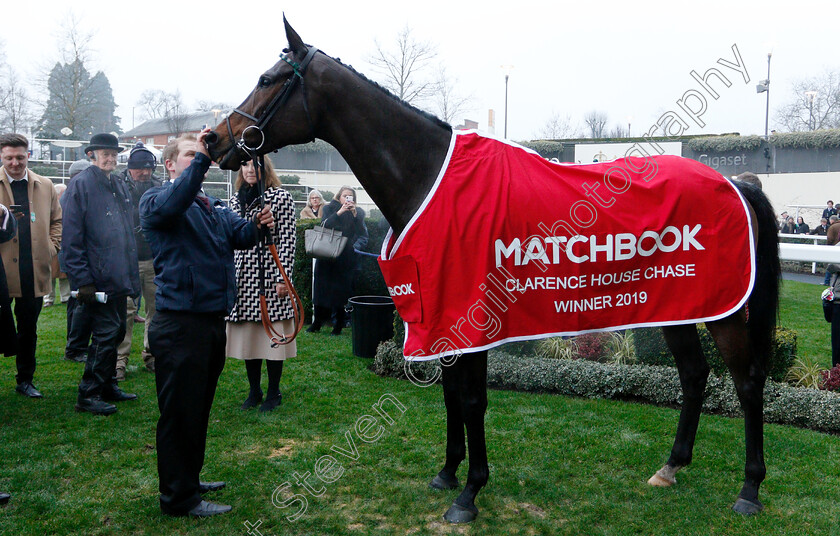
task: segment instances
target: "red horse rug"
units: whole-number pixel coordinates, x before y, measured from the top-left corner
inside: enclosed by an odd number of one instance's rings
[[[692,160],[672,156],[630,157],[609,162],[578,165],[552,163],[527,148],[469,131],[455,131],[437,181],[401,235],[388,234],[379,260],[389,291],[406,326],[405,358],[423,360],[491,348],[507,342],[630,328],[703,322],[723,318],[744,306],[755,279],[752,227],[747,203],[733,184],[711,168]]]

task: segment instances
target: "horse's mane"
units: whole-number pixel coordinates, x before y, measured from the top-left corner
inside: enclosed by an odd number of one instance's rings
[[[368,78],[363,74],[355,70],[352,66],[345,64],[339,59],[323,53],[328,57],[347,69],[367,83],[371,85],[389,98],[398,103],[402,106],[411,110],[436,124],[441,127],[451,131],[452,126],[435,115],[419,108],[401,99],[389,90],[378,83]]]

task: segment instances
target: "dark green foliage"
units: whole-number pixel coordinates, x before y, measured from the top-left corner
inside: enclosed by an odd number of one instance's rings
[[[635,330],[634,342],[636,349],[637,362],[641,364],[674,366],[675,362],[665,342],[661,328],[643,328]],[[782,327],[777,327],[772,354],[768,366],[768,376],[776,381],[783,381],[796,356],[797,337],[795,331]],[[718,377],[727,373],[727,368],[709,332],[704,325],[697,330],[710,368]]]
[[[656,405],[677,406],[682,404],[682,393],[677,368],[663,366],[606,364],[583,359],[574,360],[521,357],[491,350],[488,361],[488,387],[530,392],[545,392],[587,398],[642,400]],[[829,432],[840,432],[840,394],[778,383],[771,380],[767,382],[765,389],[765,421],[798,426]],[[372,370],[380,375],[403,379],[410,373],[415,384],[421,385],[440,380],[440,364],[437,360],[405,364],[400,345],[387,341],[379,346]],[[732,380],[728,375],[718,376],[710,371],[703,406],[703,412],[733,416],[743,415]]]
[[[641,364],[661,366],[674,366],[675,364],[673,357],[665,342],[661,328],[641,328],[633,330],[637,362]]]
[[[297,175],[277,175],[282,184],[296,184],[294,185],[300,184],[300,177]]]
[[[37,174],[46,177],[55,177],[61,175],[61,169],[57,167],[53,166],[45,165],[29,165],[28,169]]]
[[[511,355],[529,357],[533,356],[537,354],[536,348],[539,341],[533,340],[527,341],[520,341],[508,343],[502,346],[503,351]]]
[[[121,132],[119,125],[119,118],[115,116],[116,105],[110,84],[104,73],[98,72],[92,76],[82,60],[77,59],[71,63],[56,63],[50,73],[48,81],[49,98],[39,124],[43,131],[43,138],[61,138],[61,130],[66,127],[72,130],[71,139],[86,140],[93,134],[104,132]]]
[[[296,252],[294,266],[293,282],[302,301],[307,322],[311,322],[312,306],[312,258],[305,254],[304,231],[320,224],[319,220],[299,220],[296,225]],[[355,283],[355,295],[373,295],[388,296],[387,288],[375,257],[360,256],[359,262],[361,269],[358,274]],[[382,230],[377,221],[366,218],[369,235],[369,242],[366,251],[379,253],[386,230]]]

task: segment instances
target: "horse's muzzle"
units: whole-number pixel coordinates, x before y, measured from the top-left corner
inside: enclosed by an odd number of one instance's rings
[[[219,140],[219,135],[215,131],[211,131],[206,135],[205,140],[206,143],[211,150],[215,147]]]

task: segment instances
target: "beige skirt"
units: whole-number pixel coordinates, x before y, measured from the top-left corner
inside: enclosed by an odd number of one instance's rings
[[[296,340],[286,345],[280,345],[276,348],[271,348],[271,343],[260,322],[227,322],[226,327],[227,340],[226,349],[226,356],[238,359],[263,359],[279,361],[296,356]],[[274,329],[280,333],[290,335],[294,330],[293,320],[289,319],[272,323]]]

